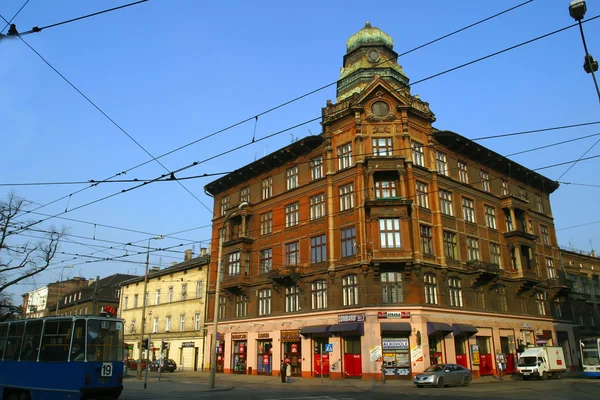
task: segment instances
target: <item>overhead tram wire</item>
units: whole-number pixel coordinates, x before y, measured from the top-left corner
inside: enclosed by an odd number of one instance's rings
[[[158,159],[195,144],[201,141],[236,127],[272,112],[334,85],[339,81],[337,80],[282,103],[248,118],[244,119],[196,140],[188,143],[156,157]],[[516,9],[533,1],[529,0],[510,8],[462,28],[422,45],[418,46],[399,55],[400,56],[405,55],[458,33]],[[34,210],[38,210],[86,190],[96,185],[92,185],[52,201],[39,206]],[[105,179],[102,181],[107,181],[115,177],[119,176],[149,163],[155,159],[151,159]],[[381,61],[378,65],[392,59]]]
[[[0,34],[2,34],[6,28],[8,28],[13,21],[20,13],[25,7],[29,2],[31,0],[26,0],[24,4],[21,7],[13,16],[10,20],[6,22],[6,24],[2,30],[1,29]]]
[[[473,64],[477,62],[482,61],[496,55],[501,54],[511,49],[517,48],[525,44],[528,44],[561,32],[567,29],[577,26],[577,23],[521,43],[508,48],[477,59],[442,72],[420,80],[412,84],[413,85],[447,73]],[[197,161],[175,170],[171,171],[172,174],[178,173],[203,163],[241,149],[255,143],[269,138],[275,136],[284,132],[314,121],[319,119],[323,116],[319,116],[312,119],[256,140],[251,141],[247,143],[225,151],[201,161]],[[162,175],[154,180],[133,187],[114,194],[109,195],[85,204],[76,208],[77,209],[102,201],[115,196],[118,194],[127,192],[138,188],[150,183],[152,183],[162,178],[167,175]],[[587,20],[584,22],[589,22],[598,18],[600,15]],[[39,223],[45,221],[43,220],[36,222]],[[56,215],[63,215],[65,212]]]

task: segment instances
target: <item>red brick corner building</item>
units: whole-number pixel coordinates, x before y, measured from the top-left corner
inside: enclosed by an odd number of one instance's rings
[[[223,269],[219,302],[218,372],[278,375],[281,358],[291,363],[293,376],[314,377],[381,379],[382,369],[388,379],[409,379],[433,363],[458,363],[472,370],[475,377],[494,373],[494,354],[499,350],[508,355],[507,373],[514,370],[517,351],[527,345],[547,343],[566,346],[573,333],[568,323],[564,331],[556,331],[552,305],[569,293],[557,272],[560,257],[548,195],[558,188],[558,184],[456,133],[432,128],[435,117],[427,103],[410,93],[409,79],[398,64],[391,36],[368,24],[349,38],[335,103],[328,102],[322,113],[323,133],[298,140],[205,186],[205,190],[215,197],[212,254],[218,254],[219,237],[223,239]],[[213,319],[217,259],[211,260],[211,288],[208,321]],[[237,207],[245,200],[249,205],[241,211]]]

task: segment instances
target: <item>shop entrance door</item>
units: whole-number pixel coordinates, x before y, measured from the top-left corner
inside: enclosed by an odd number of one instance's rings
[[[510,341],[509,337],[500,337],[501,351],[505,356],[506,364],[504,372],[506,374],[511,374],[516,372],[515,355],[511,352],[510,345]]]
[[[361,340],[360,336],[345,336],[344,339],[344,376],[347,378],[358,378],[362,377],[362,369],[361,346]]]
[[[217,351],[217,355],[216,372],[219,373],[223,373],[224,371],[224,362],[225,346],[225,342],[224,340],[220,340],[216,343],[218,343]],[[168,351],[166,357],[168,358]]]
[[[466,339],[463,335],[459,337],[455,337],[456,363],[464,367],[465,368],[470,369],[469,366],[468,357],[466,353]]]
[[[490,337],[478,336],[477,335],[476,340],[479,348],[480,358],[480,375],[493,375],[494,368],[494,364],[495,360],[491,352],[490,343]]]
[[[257,373],[260,375],[271,375],[272,371],[272,340],[270,339],[268,340],[257,340]]]
[[[328,338],[314,338],[314,362],[313,369],[315,376],[320,376],[321,374],[324,376],[329,376],[329,370],[330,364],[329,353],[325,352],[326,345],[329,341]],[[321,349],[323,350],[321,354]]]

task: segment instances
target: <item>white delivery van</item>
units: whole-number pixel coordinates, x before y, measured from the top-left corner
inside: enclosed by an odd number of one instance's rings
[[[567,371],[565,359],[562,347],[535,347],[529,348],[519,355],[518,362],[518,370],[525,381],[532,377],[537,377],[541,379],[546,379],[550,376],[560,378],[562,373]]]

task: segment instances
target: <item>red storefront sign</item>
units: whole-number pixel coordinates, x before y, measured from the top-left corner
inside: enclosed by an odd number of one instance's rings
[[[297,344],[291,344],[291,352],[293,353],[297,353],[298,351],[298,349]]]
[[[397,319],[395,318],[407,319],[411,317],[411,313],[408,311],[395,312],[385,311],[381,311],[379,312],[378,313],[378,319]]]
[[[263,363],[264,365],[268,365],[270,362],[269,357],[268,355],[264,355],[263,358]]]

